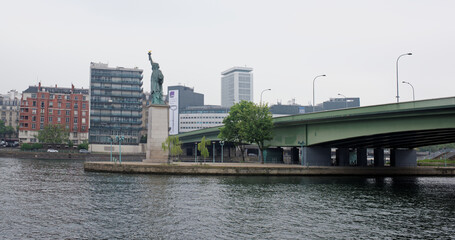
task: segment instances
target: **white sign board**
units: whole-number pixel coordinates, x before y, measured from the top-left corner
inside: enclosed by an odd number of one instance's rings
[[[169,104],[170,108],[169,113],[169,124],[170,128],[169,135],[175,135],[179,133],[179,109],[178,111],[179,105],[179,91],[177,90],[171,90],[168,92],[169,100]]]

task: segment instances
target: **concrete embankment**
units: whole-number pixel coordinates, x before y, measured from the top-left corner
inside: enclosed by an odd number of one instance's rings
[[[127,162],[118,163],[108,162],[84,162],[84,171],[123,173],[160,174],[200,175],[258,175],[281,176],[333,175],[366,176],[455,176],[455,167],[306,167],[298,165],[270,164],[224,163],[210,163],[206,164],[186,163],[161,164],[157,163]]]

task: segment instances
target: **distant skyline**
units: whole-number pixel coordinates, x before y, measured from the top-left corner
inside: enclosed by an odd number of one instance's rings
[[[264,93],[262,99],[270,104],[280,101],[285,104],[294,97],[297,104],[306,105],[312,103],[312,83],[315,76],[325,73],[327,77],[316,79],[315,90],[316,103],[339,97],[339,93],[349,97],[359,97],[361,106],[396,103],[396,58],[403,53],[412,52],[413,56],[405,56],[400,59],[399,70],[400,101],[412,101],[412,88],[401,81],[408,81],[414,86],[416,100],[455,96],[455,66],[455,24],[455,1],[355,1],[351,0],[343,1],[212,1],[208,0],[182,1],[47,1],[17,1],[3,2],[1,15],[0,62],[1,94],[13,89],[23,92],[30,85],[37,85],[40,80],[43,86],[51,86],[89,88],[89,76],[90,62],[108,63],[110,67],[137,67],[144,70],[143,89],[150,92],[150,79],[151,69],[146,53],[151,50],[154,61],[158,62],[165,77],[164,87],[180,84],[193,87],[195,91],[205,95],[205,104],[221,104],[221,72],[235,66],[246,66],[254,69],[254,101],[258,104],[261,91],[269,88],[273,89]]]

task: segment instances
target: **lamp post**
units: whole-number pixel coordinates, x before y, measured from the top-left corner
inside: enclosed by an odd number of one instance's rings
[[[215,163],[215,146],[216,142],[214,140],[212,143],[213,148],[212,149],[213,159],[213,163]]]
[[[223,159],[224,155],[223,151],[224,147],[223,149],[224,145],[224,141],[220,141],[221,149],[221,163],[223,163]]]
[[[404,81],[401,82],[409,85],[410,85],[412,89],[413,95],[413,101],[415,101],[415,93],[413,85],[411,83]]]
[[[345,108],[347,108],[347,97],[345,95],[338,93],[339,96],[343,96],[345,101]]]
[[[324,77],[326,76],[324,73],[323,75],[319,75],[314,78],[313,83],[313,112],[315,112],[315,106],[314,108],[315,102],[315,80],[320,77]]]
[[[270,89],[265,89],[261,92],[260,99],[260,105],[262,105],[262,95],[265,91],[269,91],[272,89],[268,88]]]
[[[399,103],[399,85],[398,76],[399,78],[398,71],[398,67],[399,59],[404,56],[408,55],[412,55],[412,53],[404,53],[406,54],[402,54],[397,58],[396,63],[396,75],[397,81],[396,79],[397,90],[397,94],[396,99],[397,97],[397,103]]]
[[[197,142],[195,142],[195,163],[197,163]]]

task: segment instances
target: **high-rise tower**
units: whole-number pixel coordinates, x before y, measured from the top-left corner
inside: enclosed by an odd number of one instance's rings
[[[234,67],[222,72],[221,83],[221,106],[226,107],[230,107],[235,104],[243,100],[249,101],[253,101],[253,77],[252,68],[246,67]]]

